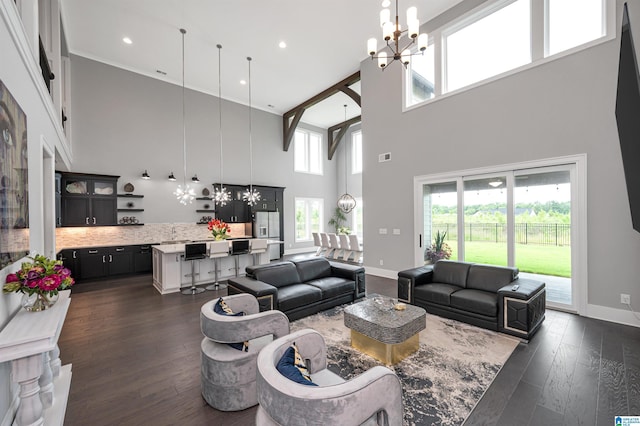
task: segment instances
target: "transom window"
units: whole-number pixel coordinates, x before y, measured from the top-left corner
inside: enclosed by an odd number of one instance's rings
[[[311,241],[313,232],[323,232],[323,199],[315,198],[299,198],[295,197],[295,242]]]
[[[295,131],[294,142],[294,170],[298,172],[323,175],[322,160],[322,135],[303,129],[299,129]]]
[[[431,32],[429,46],[423,55],[414,56],[405,74],[405,106],[410,107],[498,76],[541,61],[548,57],[591,46],[595,40],[603,39],[614,27],[614,0],[493,0],[443,27]]]

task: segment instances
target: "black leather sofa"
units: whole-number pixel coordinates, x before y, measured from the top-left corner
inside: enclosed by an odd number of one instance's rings
[[[245,277],[232,278],[228,280],[228,294],[248,293],[254,295],[258,299],[260,311],[278,309],[287,315],[290,320],[298,319],[338,305],[350,302],[365,296],[365,275],[364,268],[352,265],[330,262],[324,258],[313,258],[297,261],[286,261],[257,266],[247,267]]]
[[[546,300],[545,282],[528,279],[519,278],[519,270],[515,268],[444,260],[440,260],[434,264],[398,272],[398,299],[420,306],[430,313],[517,336],[527,340],[537,331],[545,318]]]

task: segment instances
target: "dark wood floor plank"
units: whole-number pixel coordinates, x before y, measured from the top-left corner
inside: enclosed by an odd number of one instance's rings
[[[540,401],[540,405],[562,415],[564,415],[569,394],[573,378],[576,362],[578,356],[579,346],[575,346],[571,344],[561,343],[557,350],[544,387]]]
[[[255,424],[255,407],[236,413],[222,413],[208,406],[200,396],[200,340],[199,311],[202,304],[223,293],[208,292],[192,296],[178,294],[160,295],[152,286],[149,274],[95,283],[84,283],[73,290],[71,305],[59,342],[63,364],[73,363],[73,375],[65,425],[206,425],[246,426]],[[640,329],[548,310],[542,327],[529,343],[520,343],[466,421],[465,425],[497,425],[612,424],[613,414],[626,415],[637,414],[640,353]],[[394,297],[398,294],[396,280],[367,276],[367,292]],[[554,382],[571,379],[566,400],[557,406],[548,401],[558,401],[561,387]],[[564,416],[544,405],[558,408],[565,404]],[[568,366],[576,361],[572,376],[568,375]]]

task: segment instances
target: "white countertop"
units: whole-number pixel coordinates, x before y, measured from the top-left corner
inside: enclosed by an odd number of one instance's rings
[[[167,244],[153,245],[152,247],[153,249],[166,254],[184,253],[185,249],[185,243],[180,243],[178,244]],[[283,244],[283,241],[267,239],[267,245],[279,244]],[[213,241],[201,241],[199,242],[209,243],[214,242]],[[227,240],[230,246],[232,240]],[[238,238],[234,238],[234,240],[238,240]]]

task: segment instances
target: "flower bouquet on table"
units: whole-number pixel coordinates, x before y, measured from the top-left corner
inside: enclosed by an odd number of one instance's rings
[[[37,255],[31,258],[34,262],[22,262],[21,269],[14,273],[7,275],[3,290],[4,293],[18,292],[23,293],[22,306],[28,311],[40,311],[50,308],[57,300],[59,291],[70,288],[75,282],[71,275],[71,271],[63,266],[62,261],[49,259],[41,255]]]
[[[229,237],[228,233],[230,232],[230,228],[228,224],[218,219],[213,219],[208,222],[208,229],[212,234],[215,240],[223,240]]]
[[[426,249],[424,257],[424,261],[434,264],[439,260],[444,259],[449,259],[452,254],[452,249],[448,244],[444,242],[447,233],[446,231],[441,234],[440,231],[437,231],[434,242],[431,246]]]

